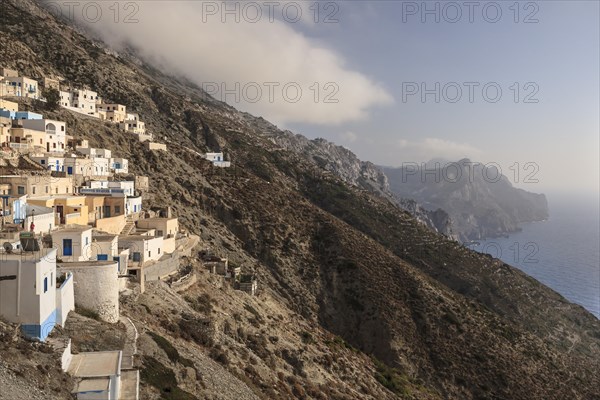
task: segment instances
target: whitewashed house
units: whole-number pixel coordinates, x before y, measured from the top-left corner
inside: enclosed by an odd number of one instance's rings
[[[33,232],[37,234],[48,234],[55,228],[56,214],[54,209],[37,205],[27,204],[26,207],[26,211],[27,217],[25,221],[25,228],[29,230],[33,227]]]
[[[63,172],[65,171],[64,164],[66,159],[63,157],[52,156],[48,154],[30,154],[29,158],[36,162],[45,168],[50,171]]]
[[[37,81],[26,77],[12,76],[4,76],[4,79],[0,83],[0,97],[7,96],[23,97],[27,98],[38,99],[40,98],[40,92]]]
[[[65,122],[46,119],[28,119],[19,121],[23,128],[33,130],[42,131],[46,133],[45,141],[46,145],[46,152],[53,152],[64,153],[66,144],[66,124]]]
[[[55,230],[51,232],[53,245],[57,250],[57,257],[65,262],[73,262],[86,261],[90,260],[91,254],[92,232],[92,228],[86,225],[71,225],[61,229]]]
[[[109,158],[109,160],[112,156],[112,151],[107,149],[99,148],[94,148],[86,146],[77,146],[76,149],[79,152],[90,157],[91,158],[101,157],[102,158]]]
[[[138,400],[139,396],[139,370],[126,370],[123,368],[124,358],[122,351],[104,351],[102,352],[91,352],[74,354],[71,359],[66,369],[68,373],[77,378],[77,385],[74,391],[77,400]]]
[[[115,174],[128,174],[128,159],[116,157],[110,159],[110,167]]]
[[[135,196],[135,181],[118,181],[98,180],[96,181],[88,181],[80,190],[80,194],[97,195],[102,195],[116,197]]]
[[[21,329],[25,336],[34,340],[44,341],[57,323],[63,324],[69,311],[73,309],[73,292],[68,293],[73,281],[69,282],[69,274],[64,280],[60,277],[57,285],[56,256],[56,249],[39,248],[39,251],[10,253],[1,253],[0,276],[0,315],[8,321],[21,324]]]
[[[224,158],[224,154],[222,153],[206,153],[205,155],[205,159],[212,162],[214,166],[225,168],[230,167],[231,165],[230,161],[225,161]]]

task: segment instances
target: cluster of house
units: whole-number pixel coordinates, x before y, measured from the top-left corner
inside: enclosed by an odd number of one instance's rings
[[[47,77],[41,78],[40,82],[31,78],[19,76],[18,71],[0,67],[0,98],[11,97],[23,97],[38,100],[45,100],[42,95],[42,90],[53,89],[58,91],[60,98],[59,105],[66,109],[95,118],[117,124],[120,129],[135,135],[142,141],[153,142],[153,135],[146,130],[145,124],[136,113],[128,112],[125,105],[113,103],[106,103],[95,91],[88,89],[74,89],[61,84],[60,80]],[[4,100],[0,105],[4,109],[0,116],[9,117],[15,120],[28,119],[37,119],[35,118],[22,118],[28,114],[19,113],[17,103]],[[21,127],[25,129],[38,129],[29,124]],[[6,143],[3,138],[2,142]]]
[[[24,336],[34,340],[45,341],[56,325],[64,326],[68,315],[76,306],[90,311],[111,324],[119,320],[119,293],[126,289],[129,281],[139,282],[143,291],[144,281],[161,279],[177,272],[181,251],[191,239],[180,233],[177,218],[172,217],[169,209],[157,211],[143,210],[143,196],[148,190],[148,178],[140,176],[127,177],[129,160],[113,156],[110,150],[89,147],[85,140],[66,143],[61,152],[23,154],[17,151],[1,152],[0,162],[19,167],[18,174],[0,176],[0,317],[20,325]],[[137,394],[139,377],[132,368],[121,370],[121,352],[71,354],[69,346],[63,355],[63,368],[78,378],[77,397],[84,398],[92,393],[104,399],[118,399],[119,393]],[[19,163],[28,160],[24,166]]]
[[[148,177],[129,175],[129,160],[114,155],[110,149],[89,147],[89,141],[68,136],[66,122],[45,119],[41,114],[19,110],[18,104],[6,100],[3,96],[41,98],[37,82],[6,69],[0,69],[0,166],[12,166],[18,173],[0,175],[0,316],[8,321],[20,324],[23,335],[33,340],[46,341],[56,326],[64,326],[69,313],[77,307],[92,312],[100,319],[110,323],[119,322],[119,294],[130,287],[129,282],[136,282],[144,292],[145,282],[164,279],[178,273],[180,257],[190,255],[200,238],[180,232],[178,220],[172,214],[170,208],[150,210],[143,208],[143,199],[149,188]],[[139,376],[130,363],[124,366],[122,352],[107,352],[71,354],[70,346],[65,346],[62,357],[62,368],[78,378],[77,398],[117,399],[125,393],[128,399],[137,399]],[[94,91],[61,92],[61,106],[114,122],[138,135],[145,135],[144,126],[135,115],[127,114],[124,105],[102,103]],[[230,267],[226,259],[205,256],[203,260],[208,269],[225,277],[236,288],[254,295],[257,287],[256,277],[242,274],[239,267]],[[217,167],[230,167],[222,153],[209,153],[204,156]],[[50,87],[55,84],[44,79],[43,86]]]
[[[147,131],[145,125],[137,113],[128,112],[126,105],[115,103],[106,103],[95,91],[88,89],[73,89],[62,84],[60,80],[47,77],[42,77],[40,81],[18,75],[18,71],[6,68],[0,68],[0,146],[15,149],[24,152],[32,152],[63,153],[67,145],[73,138],[66,134],[66,123],[46,119],[40,114],[27,111],[19,111],[19,103],[7,100],[6,97],[28,98],[45,101],[41,90],[54,89],[58,91],[60,98],[60,106],[71,111],[115,124],[122,130],[137,136],[141,142],[145,142],[150,150],[167,150],[166,145],[153,142],[153,134]],[[225,168],[232,166],[230,161],[226,161],[223,153],[209,153],[204,154],[204,158],[212,162],[214,166]],[[71,166],[67,163],[67,170]]]

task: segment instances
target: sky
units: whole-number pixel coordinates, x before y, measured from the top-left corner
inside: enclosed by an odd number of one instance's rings
[[[598,1],[477,2],[345,1],[241,1],[172,1],[79,2],[46,1],[48,10],[87,25],[117,50],[124,44],[135,46],[144,58],[164,69],[187,77],[218,98],[239,109],[266,118],[280,127],[311,138],[322,137],[353,150],[361,159],[387,166],[399,166],[440,158],[454,161],[465,157],[499,167],[515,186],[537,192],[559,192],[579,195],[599,193],[600,38]]]

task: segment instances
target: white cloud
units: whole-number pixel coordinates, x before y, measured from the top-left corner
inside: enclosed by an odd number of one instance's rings
[[[435,158],[441,158],[451,160],[458,160],[462,158],[475,158],[482,155],[482,151],[475,147],[467,143],[459,143],[448,140],[437,138],[426,138],[420,141],[411,141],[404,139],[400,139],[395,142],[396,147],[401,151],[401,159],[413,161],[426,161]]]
[[[355,133],[351,131],[347,131],[340,134],[339,135],[340,139],[344,142],[351,143],[355,143],[358,139],[358,135]]]
[[[133,45],[143,56],[162,68],[185,76],[208,89],[217,99],[226,101],[235,107],[264,117],[279,125],[294,123],[307,123],[323,125],[333,125],[367,119],[371,107],[392,104],[393,98],[382,86],[348,66],[340,55],[308,38],[295,30],[301,26],[286,22],[282,16],[283,3],[273,11],[275,18],[271,20],[268,12],[263,12],[258,22],[250,23],[256,14],[255,10],[240,11],[240,22],[236,23],[236,14],[223,14],[225,2],[163,1],[139,2],[139,11],[133,16],[139,23],[115,23],[112,2],[84,2],[78,4],[94,3],[103,5],[103,15],[98,22],[86,23],[81,11],[74,13],[75,17],[102,37],[108,44],[117,49],[125,43]],[[311,11],[303,6],[303,27],[314,23]],[[133,10],[123,10],[124,3],[119,3],[121,8],[121,20]],[[229,10],[235,10],[235,5],[241,2],[228,2]],[[288,16],[294,17],[293,9],[289,9]]]

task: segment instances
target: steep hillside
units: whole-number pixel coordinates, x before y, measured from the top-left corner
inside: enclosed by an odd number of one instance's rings
[[[171,205],[186,229],[201,235],[205,246],[258,275],[261,293],[256,299],[222,286],[220,279],[200,272],[198,284],[180,295],[163,283],[151,285],[145,294],[124,299],[123,311],[139,326],[143,394],[148,398],[173,398],[173,391],[184,398],[353,399],[415,398],[420,399],[599,399],[600,322],[584,310],[510,266],[469,250],[427,228],[386,198],[344,181],[316,159],[281,143],[289,133],[264,130],[265,122],[209,98],[196,87],[161,73],[130,55],[115,56],[40,10],[32,0],[3,0],[0,30],[0,64],[29,76],[58,75],[72,82],[89,84],[105,98],[125,104],[138,112],[158,138],[165,138],[170,152],[151,152],[114,126],[62,110],[48,115],[67,121],[69,134],[90,139],[92,145],[105,146],[130,159],[130,170],[151,177],[152,198],[147,206]],[[209,149],[223,149],[236,167],[226,170],[215,170],[198,154]],[[202,271],[195,258],[186,260],[187,267]],[[23,106],[39,109],[44,105],[32,102]],[[336,158],[321,146],[325,158]],[[226,394],[219,397],[220,384]]]
[[[394,203],[434,231],[450,237],[455,237],[451,227],[451,223],[449,215],[443,209],[431,210],[423,207],[410,198],[394,195],[391,191],[387,176],[383,173],[382,169],[367,161],[361,161],[356,155],[346,148],[337,145],[321,138],[310,140],[303,136],[289,131],[282,131],[267,121],[261,118],[257,119],[245,113],[248,122],[256,128],[257,133],[286,150],[293,152],[314,163],[321,169],[331,173],[350,185],[369,191]]]

